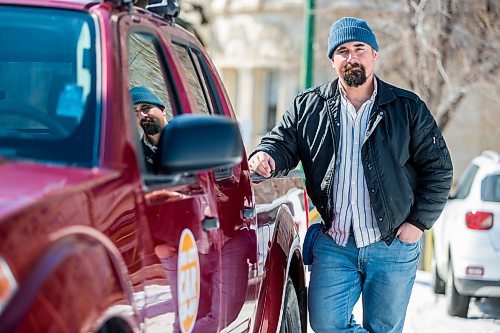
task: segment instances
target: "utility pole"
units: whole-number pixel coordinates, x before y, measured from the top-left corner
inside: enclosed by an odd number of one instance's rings
[[[313,64],[314,54],[313,46],[315,33],[314,32],[315,15],[314,11],[315,5],[315,0],[305,0],[304,11],[304,37],[302,53],[301,70],[301,74],[300,87],[302,91],[312,86],[313,80],[313,72],[314,68]],[[297,168],[302,171],[302,178],[305,185],[305,177],[303,170],[302,163],[299,163]]]
[[[304,39],[302,55],[301,76],[301,86],[302,90],[309,88],[313,82],[313,72],[314,68],[313,66],[314,52],[313,47],[314,39],[315,31],[314,33],[315,17],[314,9],[315,7],[315,0],[305,0],[304,13]]]

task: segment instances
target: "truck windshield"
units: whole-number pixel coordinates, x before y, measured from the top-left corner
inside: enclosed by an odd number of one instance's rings
[[[81,12],[28,7],[0,6],[0,86],[0,157],[15,159],[34,160],[66,165],[91,166],[96,164],[98,145],[98,129],[99,109],[97,104],[96,75],[95,29],[92,18],[87,14]]]

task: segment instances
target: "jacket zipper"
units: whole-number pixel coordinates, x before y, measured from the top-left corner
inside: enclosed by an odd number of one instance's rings
[[[385,111],[381,110],[378,106],[374,109],[377,114],[376,118],[371,127],[367,132],[364,139],[363,144],[367,142],[368,139],[372,134],[382,119],[385,114]],[[388,222],[389,223],[389,227],[390,233],[393,228],[393,222],[390,218]],[[377,173],[377,177],[380,182],[378,170]]]
[[[333,110],[331,115],[329,111],[329,113],[332,133],[333,147],[334,148],[333,157],[335,160],[333,164],[333,167],[330,173],[330,182],[328,188],[328,196],[327,209],[329,216],[330,221],[328,222],[325,221],[325,224],[331,225],[333,222],[333,209],[332,205],[333,195],[333,185],[335,172],[336,168],[337,144],[335,136],[335,125],[339,126],[341,125],[337,125],[339,120],[334,118],[333,115]],[[337,117],[338,119],[338,111],[337,109]],[[332,105],[329,102],[328,106]]]
[[[381,110],[377,107],[375,110],[376,113],[377,111],[377,115],[376,119],[370,129],[366,133],[365,138],[363,142],[363,144],[365,143],[374,131],[376,127],[379,123],[383,117],[384,113],[384,111],[379,111]]]

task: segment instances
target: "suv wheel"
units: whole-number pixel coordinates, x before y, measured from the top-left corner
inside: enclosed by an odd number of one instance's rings
[[[297,295],[294,287],[293,282],[290,277],[288,277],[284,302],[284,307],[282,320],[281,322],[280,333],[294,333],[301,332],[301,327],[300,310]]]
[[[432,282],[432,287],[435,294],[445,294],[445,291],[446,285],[445,281],[440,278],[437,269],[436,265],[437,267],[436,261],[434,256],[434,254],[431,262]]]
[[[451,263],[451,257],[450,259],[447,282],[446,285],[446,290],[447,310],[449,315],[458,317],[467,318],[467,315],[469,306],[470,296],[464,296],[459,294],[455,287],[454,278],[453,267]]]

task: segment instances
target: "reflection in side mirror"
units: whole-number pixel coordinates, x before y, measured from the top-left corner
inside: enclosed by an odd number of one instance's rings
[[[242,158],[243,147],[239,130],[238,124],[234,121],[225,117],[217,116],[195,115],[181,115],[174,118],[163,130],[159,146],[160,158],[160,174],[170,174],[194,172],[216,168],[228,167],[240,162]]]

